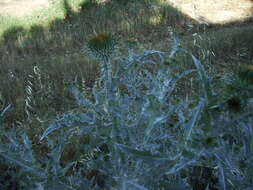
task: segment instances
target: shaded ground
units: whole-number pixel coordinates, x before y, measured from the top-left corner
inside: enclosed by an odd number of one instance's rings
[[[252,16],[253,4],[252,0],[239,0],[241,1],[235,0],[191,0],[165,0],[181,10],[181,11],[194,19],[201,21],[205,21],[209,23],[216,24],[222,24],[226,23],[231,22],[246,20],[253,17]]]
[[[49,0],[1,0],[0,3],[0,15],[7,15],[16,16],[18,17],[28,15],[30,14],[37,9],[45,8],[49,6]]]

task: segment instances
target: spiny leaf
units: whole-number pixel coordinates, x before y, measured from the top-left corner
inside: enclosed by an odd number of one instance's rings
[[[201,99],[198,105],[194,110],[192,113],[193,113],[192,119],[187,123],[185,124],[186,132],[187,130],[186,135],[186,140],[189,140],[190,137],[194,127],[197,123],[198,119],[199,120],[202,113],[201,112],[206,104],[206,101],[203,99]]]
[[[135,156],[141,159],[152,162],[165,162],[170,161],[175,162],[175,158],[172,158],[174,159],[161,155],[154,155],[147,151],[143,151],[137,150],[133,148],[129,147],[125,145],[120,144],[116,144],[122,151],[128,154],[132,154],[130,155]]]

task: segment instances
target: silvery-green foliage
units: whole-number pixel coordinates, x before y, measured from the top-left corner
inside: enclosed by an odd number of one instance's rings
[[[75,86],[70,89],[75,97],[77,102],[85,111],[85,113],[66,114],[61,118],[52,123],[42,136],[41,140],[45,138],[51,133],[61,128],[70,131],[75,127],[79,128],[80,133],[92,134],[97,138],[107,144],[110,152],[110,167],[101,166],[95,168],[104,167],[107,174],[112,177],[112,181],[124,188],[125,184],[131,182],[133,188],[140,189],[144,189],[157,186],[164,175],[178,175],[181,170],[189,165],[194,164],[198,159],[199,155],[195,155],[189,152],[185,146],[186,141],[190,139],[192,132],[200,119],[201,113],[205,104],[203,99],[193,108],[189,107],[189,102],[182,102],[178,104],[174,104],[170,103],[173,91],[177,82],[184,77],[197,70],[192,70],[176,75],[173,73],[173,69],[163,64],[165,57],[165,52],[151,50],[138,54],[130,54],[128,57],[120,59],[120,64],[114,74],[100,77],[104,80],[104,86],[93,87],[93,100],[86,99]],[[182,125],[177,134],[173,134],[172,130],[167,126],[176,115],[180,120],[173,124],[178,127]],[[111,86],[106,85],[107,80],[111,80]],[[131,179],[139,179],[135,183]],[[103,74],[105,68],[101,67]],[[183,153],[190,156],[182,156]],[[155,60],[150,58],[155,56]],[[108,60],[103,63],[106,65]],[[179,178],[179,182],[183,180]],[[112,69],[108,67],[106,69]]]
[[[2,142],[6,141],[10,143],[6,143],[2,144],[0,148],[1,149],[0,154],[0,161],[2,165],[9,165],[16,174],[19,173],[16,178],[21,181],[21,180],[26,182],[27,183],[20,187],[26,188],[29,187],[33,185],[33,181],[30,181],[30,177],[34,179],[41,179],[45,177],[46,173],[37,165],[36,161],[37,161],[34,156],[34,153],[31,147],[31,143],[29,139],[26,135],[18,136],[17,135],[15,131],[10,131],[7,133],[5,133],[4,137],[1,137],[1,142]],[[6,174],[7,176],[7,171]]]
[[[252,177],[250,177],[253,172],[253,163],[252,165],[253,158],[253,154],[252,150],[253,146],[253,127],[252,122],[253,114],[247,113],[243,117],[239,117],[231,121],[223,121],[225,126],[229,126],[231,128],[225,133],[223,133],[223,136],[227,135],[228,136],[230,135],[231,138],[225,141],[221,141],[220,148],[215,155],[217,159],[219,169],[220,185],[221,189],[241,189],[243,190],[253,186],[253,182]]]
[[[214,187],[220,189],[229,189],[249,190],[253,185],[252,177],[253,169],[253,145],[252,112],[248,110],[241,114],[235,114],[225,111],[216,110],[219,105],[218,96],[214,96],[210,78],[206,74],[202,64],[196,57],[189,55],[195,69],[176,74],[171,66],[164,64],[167,52],[149,50],[139,54],[130,53],[128,57],[119,58],[119,64],[113,74],[111,67],[112,60],[102,59],[100,83],[92,88],[92,98],[88,98],[75,86],[70,87],[70,91],[73,95],[80,109],[66,113],[51,123],[41,136],[40,141],[47,142],[50,152],[42,160],[35,157],[29,138],[25,134],[17,135],[15,131],[9,131],[0,137],[6,140],[0,147],[0,156],[4,163],[13,165],[25,173],[28,179],[20,179],[24,182],[30,181],[24,189],[73,189],[78,190],[87,189],[144,190],[163,189],[184,190],[191,189],[191,167],[209,167],[218,179],[217,184],[207,183],[205,188]],[[195,72],[202,86],[203,93],[191,101],[182,100],[178,102],[173,99],[173,93],[177,82]],[[88,154],[81,155],[85,158],[62,165],[60,161],[69,139],[73,137],[89,137],[89,144],[82,145]],[[89,179],[83,176],[81,171],[96,170],[103,174],[105,182],[103,186],[97,184],[95,177]],[[179,47],[180,43],[176,38],[175,44],[169,55],[169,60],[178,53],[189,53]],[[83,165],[71,175],[67,175],[79,160]],[[109,150],[93,151],[101,148],[103,144]],[[95,154],[86,159],[89,152]],[[182,173],[189,172],[188,176]]]

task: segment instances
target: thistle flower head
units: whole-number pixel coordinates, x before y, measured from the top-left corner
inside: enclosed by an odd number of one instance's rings
[[[110,34],[104,33],[100,33],[90,39],[87,44],[88,49],[92,56],[99,59],[106,59],[106,60],[114,54],[116,47],[116,41],[112,35]]]

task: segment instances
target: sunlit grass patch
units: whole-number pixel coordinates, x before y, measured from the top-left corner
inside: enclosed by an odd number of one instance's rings
[[[0,16],[0,27],[1,25],[0,32],[0,38],[3,33],[3,32],[9,28],[16,26],[21,26],[29,30],[32,25],[48,26],[52,20],[59,19],[64,19],[65,13],[66,13],[64,7],[64,0],[59,0],[61,1],[54,1],[52,4],[51,2],[49,7],[33,11],[31,14],[21,17],[18,18],[14,16]],[[85,0],[67,0],[67,1],[70,6],[71,10],[72,10],[77,13],[80,11],[80,6],[79,6],[81,3],[87,1]]]

